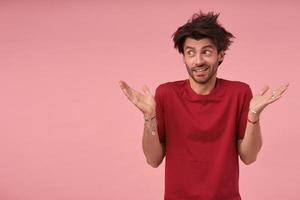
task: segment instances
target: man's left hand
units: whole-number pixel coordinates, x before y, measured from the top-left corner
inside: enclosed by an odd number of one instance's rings
[[[263,87],[259,93],[254,96],[250,102],[250,111],[257,113],[259,115],[266,106],[276,101],[281,98],[282,94],[285,92],[289,85],[287,82],[286,84],[284,84],[278,88],[274,90],[275,89],[272,89],[268,86]]]

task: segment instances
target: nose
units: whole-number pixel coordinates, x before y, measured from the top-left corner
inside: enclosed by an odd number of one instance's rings
[[[204,62],[204,60],[201,54],[199,54],[195,56],[194,65],[197,66],[202,65]]]

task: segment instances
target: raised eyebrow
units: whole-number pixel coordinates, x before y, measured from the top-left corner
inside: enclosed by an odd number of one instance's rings
[[[201,48],[203,49],[208,48],[213,48],[211,49],[215,48],[211,45],[207,45]],[[190,49],[195,50],[195,48],[193,47],[187,46],[186,45],[185,50]]]
[[[196,50],[195,49],[195,48],[188,46],[187,47],[186,45],[185,50],[188,49]]]
[[[209,48],[215,49],[214,48],[212,45],[207,45],[203,47],[202,48],[202,49]]]

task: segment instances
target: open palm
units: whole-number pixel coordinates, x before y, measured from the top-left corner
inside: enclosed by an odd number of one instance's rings
[[[155,101],[154,97],[151,93],[148,87],[146,86],[143,87],[142,92],[137,91],[133,89],[124,81],[119,81],[120,88],[121,88],[123,92],[132,103],[140,110],[145,114],[151,114],[155,112]]]
[[[267,86],[261,89],[261,91],[253,97],[250,103],[250,108],[256,112],[259,113],[268,105],[276,101],[281,97],[288,87],[289,84],[284,84],[278,88],[274,90],[273,90]]]

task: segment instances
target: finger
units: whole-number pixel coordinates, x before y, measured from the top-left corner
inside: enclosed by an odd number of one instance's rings
[[[128,91],[127,93],[128,84],[127,86],[126,82],[122,81],[119,81],[119,85],[125,95],[128,96]]]
[[[269,99],[268,104],[272,103],[280,99],[281,97],[281,95],[275,95],[277,96],[273,96]]]
[[[120,81],[119,84],[120,82],[120,86],[124,93],[126,93],[130,96],[134,95],[136,92],[133,88],[132,88],[124,81]]]
[[[128,86],[128,84],[124,81],[119,81],[119,83],[120,87],[127,98],[131,101],[133,101],[134,97],[133,99],[134,90]]]
[[[148,86],[145,86],[145,88],[147,92],[147,94],[151,95],[152,97],[153,95],[150,90]]]
[[[289,85],[290,84],[286,83],[284,84],[277,89],[278,90],[273,90],[272,93],[271,100],[270,98],[270,103],[273,102],[274,102],[281,98],[282,94],[285,92]]]
[[[265,94],[265,91],[266,93],[269,89],[269,85],[268,87],[267,85],[263,87],[258,94],[261,96]]]
[[[146,96],[148,93],[146,86],[145,85],[142,87],[142,90]]]
[[[284,84],[281,86],[276,90],[276,94],[281,95],[286,91],[289,85],[287,82],[286,84]]]
[[[129,93],[129,89],[122,88],[122,92],[129,98],[131,95]]]
[[[126,82],[121,80],[122,81],[119,81],[120,88],[122,89],[126,89],[130,88]]]
[[[123,93],[127,96],[126,97],[130,99],[130,96],[126,89],[122,89]]]

